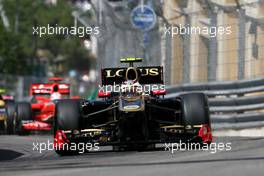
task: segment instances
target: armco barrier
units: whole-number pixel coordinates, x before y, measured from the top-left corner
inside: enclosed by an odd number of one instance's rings
[[[178,86],[171,86],[166,88],[167,92],[167,97],[172,97],[183,93],[194,92],[204,92],[208,96],[211,116],[212,122],[218,126],[221,124],[232,127],[236,126],[247,127],[253,127],[252,123],[253,124],[264,124],[264,78],[258,78],[258,79],[238,81],[215,82],[209,83],[186,84]]]

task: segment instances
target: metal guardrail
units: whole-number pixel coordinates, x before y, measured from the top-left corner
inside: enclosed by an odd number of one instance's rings
[[[196,88],[190,89],[190,90],[183,88],[168,87],[167,90],[168,94],[173,95],[179,95],[177,94],[186,92],[195,91],[199,91],[203,90],[203,92],[207,94],[208,97],[221,96],[221,95],[226,96],[237,95],[261,92],[264,92],[264,85],[262,86],[251,87],[245,88],[238,88],[222,90],[221,89],[213,90],[207,90]],[[201,86],[200,88],[202,88]]]
[[[233,106],[248,105],[264,103],[264,94],[259,94],[261,95],[247,96],[234,97],[216,98],[209,98],[209,102],[210,106]]]
[[[219,112],[228,113],[234,112],[241,113],[247,111],[251,111],[264,109],[264,103],[260,103],[260,104],[247,105],[235,106],[236,105],[232,106],[227,106],[213,107],[215,106],[210,107],[210,112],[213,113],[218,113],[216,112],[221,113]]]
[[[216,82],[206,83],[200,83],[188,84],[184,84],[180,86],[171,86],[167,88],[168,93],[182,92],[187,91],[198,91],[202,90],[206,91],[215,90],[213,91],[222,90],[232,90],[247,88],[251,88],[255,87],[264,86],[264,78],[259,78],[251,80],[233,81]]]
[[[257,87],[244,88],[234,89],[220,90],[216,90],[206,91],[206,93],[209,97],[219,95],[225,95],[244,94],[253,93],[260,92],[264,91],[264,86],[255,86]]]
[[[182,85],[178,86],[173,86],[167,87],[167,97],[171,97],[176,96],[183,93],[194,92],[204,92],[208,96],[211,116],[212,122],[217,124],[218,128],[220,124],[225,124],[226,127],[229,123],[229,126],[232,127],[236,124],[244,124],[240,127],[249,127],[249,125],[244,125],[249,123],[252,128],[252,122],[257,122],[254,124],[260,124],[260,122],[264,124],[264,106],[264,94],[260,94],[264,91],[264,78],[259,78],[254,80],[232,81],[207,83],[187,84]]]

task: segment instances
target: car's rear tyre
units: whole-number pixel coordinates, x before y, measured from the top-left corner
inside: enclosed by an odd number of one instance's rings
[[[7,121],[6,120],[7,126],[7,130],[6,128],[7,134],[14,134],[15,132],[15,120],[16,104],[13,102],[8,102],[6,105]]]
[[[29,135],[31,131],[23,129],[23,121],[31,121],[33,119],[32,115],[32,111],[31,104],[26,102],[21,102],[23,103],[17,103],[16,108],[15,125],[15,130],[17,134],[22,135]]]
[[[208,102],[207,97],[202,93],[187,93],[189,94],[184,94],[180,96],[181,100],[182,118],[184,124],[187,125],[198,125],[205,124],[210,126],[210,119]]]
[[[80,121],[81,117],[80,108],[80,101],[78,100],[61,100],[56,103],[55,114],[54,135],[54,139],[56,136],[58,131],[61,130],[71,130],[71,131],[80,129]],[[78,154],[78,151],[72,151],[69,149],[64,149],[64,150],[57,148],[55,148],[55,152],[61,156],[69,155],[73,155]]]

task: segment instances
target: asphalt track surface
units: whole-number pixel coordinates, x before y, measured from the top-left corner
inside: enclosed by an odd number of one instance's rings
[[[264,137],[252,138],[230,137],[221,137],[215,139],[216,144],[231,142],[232,149],[229,151],[217,151],[215,154],[210,151],[196,151],[192,150],[182,151],[177,151],[173,154],[168,151],[164,151],[164,147],[156,151],[149,151],[139,152],[135,151],[123,152],[112,152],[109,147],[100,148],[101,152],[94,152],[75,156],[59,157],[52,151],[45,151],[41,153],[33,149],[33,142],[46,142],[53,139],[49,136],[38,135],[24,136],[12,136],[0,135],[0,175],[6,176],[11,175],[23,175],[27,176],[34,175],[39,175],[44,176],[49,175],[60,176],[67,175],[71,176],[76,175],[94,176],[92,175],[103,176],[101,175],[114,176],[123,175],[128,176],[147,175],[156,176],[167,175],[171,176],[174,175],[191,176],[189,175],[202,176],[212,175],[221,176],[227,175],[238,176],[264,176]]]

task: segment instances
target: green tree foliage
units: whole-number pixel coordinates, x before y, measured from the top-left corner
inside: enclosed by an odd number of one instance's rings
[[[53,26],[57,25],[60,26],[69,27],[74,26],[74,20],[71,14],[73,9],[71,4],[67,1],[63,0],[59,0],[56,6],[44,4],[44,0],[3,0],[3,7],[10,24],[9,30],[5,29],[1,20],[0,21],[0,73],[17,74],[35,74],[39,69],[40,64],[37,59],[37,50],[40,49],[44,51],[50,65],[54,64],[57,57],[61,56],[64,58],[62,75],[71,69],[82,70],[88,69],[90,64],[90,54],[81,43],[79,36],[59,35],[44,35],[41,37],[33,35],[33,27],[38,26],[46,26],[48,25]]]
[[[26,67],[29,65],[29,61],[24,49],[19,41],[19,37],[18,37],[11,32],[6,32],[2,26],[0,28],[0,73],[24,74],[27,74],[31,72],[30,67]]]

